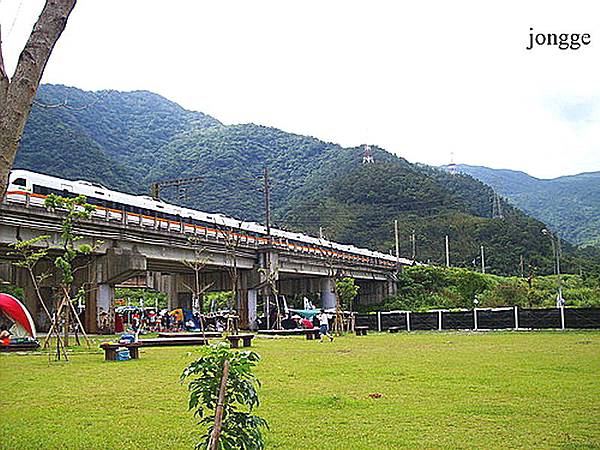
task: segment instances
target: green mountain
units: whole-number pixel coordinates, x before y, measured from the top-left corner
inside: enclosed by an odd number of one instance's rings
[[[490,186],[516,206],[549,225],[553,229],[557,231],[563,238],[577,245],[600,245],[600,172],[593,172],[561,177],[553,179],[539,179],[519,171],[491,169],[486,167],[463,165],[456,166],[460,172],[468,174]]]
[[[15,165],[48,174],[70,178],[81,178],[104,183],[111,187],[135,193],[145,191],[147,168],[154,163],[154,153],[180,133],[221,125],[216,119],[199,112],[190,112],[154,93],[142,91],[124,93],[115,91],[88,92],[60,85],[42,85],[39,89],[34,107],[27,123]]]
[[[38,104],[50,105],[68,104],[64,107],[35,106],[28,122],[15,166],[68,178],[86,178],[113,188],[135,193],[147,193],[150,182],[192,176],[202,176],[202,181],[186,187],[184,194],[165,190],[162,198],[207,211],[217,211],[247,220],[264,221],[263,170],[268,166],[273,225],[318,234],[320,230],[329,238],[387,252],[394,247],[394,220],[399,223],[401,255],[410,257],[414,248],[410,238],[414,231],[414,246],[418,260],[441,264],[445,261],[445,235],[449,236],[451,265],[479,268],[480,245],[485,246],[487,271],[499,274],[517,274],[522,272],[551,273],[553,268],[551,242],[539,232],[545,225],[503,201],[504,218],[491,218],[492,189],[468,175],[451,175],[443,170],[411,163],[380,148],[373,148],[374,164],[362,164],[363,148],[345,148],[313,138],[253,124],[225,125],[205,114],[187,111],[172,102],[149,92],[122,93],[113,91],[87,92],[63,86],[45,85],[39,89]],[[600,256],[592,252],[584,257],[576,253],[573,247],[565,245],[564,270],[586,272],[599,270],[592,261],[600,261]]]

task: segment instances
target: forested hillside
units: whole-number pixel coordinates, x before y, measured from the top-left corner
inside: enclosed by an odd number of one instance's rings
[[[442,170],[411,163],[382,149],[374,148],[375,164],[362,164],[362,148],[349,148],[272,128],[250,124],[224,126],[216,119],[198,112],[190,112],[159,96],[148,92],[119,93],[114,91],[88,92],[62,86],[41,86],[38,101],[48,106],[67,102],[67,107],[34,107],[17,158],[16,166],[63,177],[96,181],[113,188],[134,193],[147,193],[151,181],[202,175],[203,180],[196,185],[187,187],[184,198],[178,199],[178,193],[165,191],[163,198],[208,211],[217,211],[248,220],[263,221],[263,169],[268,166],[271,191],[272,218],[275,225],[317,234],[321,228],[326,237],[388,252],[394,244],[393,222],[399,220],[402,256],[411,257],[413,246],[409,239],[414,229],[417,260],[444,263],[444,236],[449,235],[451,262],[454,266],[479,267],[480,244],[485,246],[487,271],[499,274],[519,274],[523,257],[523,272],[548,273],[552,271],[552,251],[550,241],[540,233],[545,225],[504,203],[504,218],[491,218],[493,193],[491,189],[468,175],[451,175]],[[564,270],[585,272],[597,269],[591,261],[600,259],[593,252],[578,258],[573,248],[565,246]]]
[[[546,223],[561,234],[566,239],[575,244],[582,245],[600,245],[600,172],[583,173],[571,176],[565,176],[553,179],[539,179],[522,172],[509,170],[491,169],[486,167],[463,165],[458,165],[458,170],[470,175],[491,186],[501,195],[509,199],[513,204]]]
[[[86,92],[75,88],[58,85],[41,85],[38,91],[37,100],[27,123],[15,165],[48,174],[72,178],[84,178],[133,193],[146,192],[148,168],[154,164],[154,154],[178,134],[197,129],[221,125],[216,119],[199,112],[190,112],[156,94],[144,91],[123,93],[115,91]]]

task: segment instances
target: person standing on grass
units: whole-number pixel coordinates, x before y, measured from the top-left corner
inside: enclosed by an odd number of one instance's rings
[[[320,309],[320,314],[317,315],[317,319],[319,320],[320,328],[320,342],[323,342],[323,338],[326,334],[329,338],[330,342],[332,342],[334,338],[333,337],[330,333],[329,330],[329,318],[327,314],[325,313],[324,309]]]

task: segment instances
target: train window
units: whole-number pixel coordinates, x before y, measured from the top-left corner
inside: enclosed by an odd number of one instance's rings
[[[24,187],[26,186],[26,182],[25,178],[17,178],[11,183],[18,186],[22,186]]]
[[[105,195],[105,193],[100,191],[95,191],[94,190],[95,194],[101,195]]]
[[[43,186],[38,185],[34,185],[33,188],[34,193],[38,194],[45,195],[49,194],[49,189]]]

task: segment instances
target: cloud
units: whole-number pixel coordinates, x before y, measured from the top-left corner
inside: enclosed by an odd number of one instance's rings
[[[599,100],[596,98],[589,98],[587,99],[566,99],[562,101],[558,101],[556,105],[559,116],[563,119],[574,124],[579,125],[591,124],[598,121],[598,112],[600,104]]]
[[[79,2],[53,54],[44,75],[44,82],[64,83],[86,89],[152,90],[189,108],[208,113],[227,123],[255,122],[352,146],[367,142],[379,145],[412,161],[445,165],[454,151],[456,162],[524,170],[541,178],[600,169],[598,100],[600,95],[600,3],[575,0],[566,8],[562,2],[541,0],[496,2],[427,0],[420,2],[313,0],[282,2],[278,0],[211,2],[136,0],[105,0],[101,2]],[[576,51],[563,51],[546,46],[526,51],[530,26],[537,31],[591,33],[593,44]],[[6,50],[14,62],[43,2],[24,2]],[[0,20],[4,29],[11,26],[12,14],[2,14],[7,1],[0,3]]]

